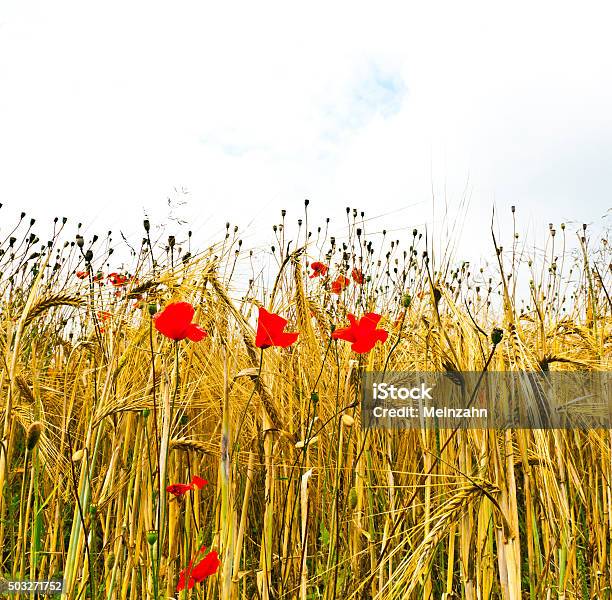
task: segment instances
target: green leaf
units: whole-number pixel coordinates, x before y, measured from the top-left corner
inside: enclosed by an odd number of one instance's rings
[[[328,545],[329,543],[330,538],[329,531],[327,530],[323,521],[321,521],[320,524],[320,540],[322,545]]]

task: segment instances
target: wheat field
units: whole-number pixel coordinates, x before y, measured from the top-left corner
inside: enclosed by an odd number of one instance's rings
[[[494,263],[482,270],[429,247],[423,230],[371,237],[363,213],[348,209],[343,238],[328,235],[328,223],[289,225],[285,215],[271,231],[269,249],[247,250],[232,226],[210,249],[192,248],[191,233],[166,231],[155,240],[155,225],[145,221],[139,247],[106,236],[85,236],[60,219],[48,241],[37,239],[28,217],[2,227],[0,263],[0,428],[0,572],[5,581],[63,579],[63,598],[121,600],[186,598],[267,599],[581,599],[612,597],[612,436],[609,430],[367,430],[360,425],[361,374],[368,371],[498,371],[609,370],[612,353],[611,255],[605,236],[591,236],[588,227],[553,226],[540,238],[537,256],[528,255],[516,230],[505,232],[506,246],[488,231]],[[347,314],[379,313],[387,339],[361,355],[331,333],[347,325]],[[203,339],[174,341],[158,331],[153,317],[173,302],[188,302],[196,309],[192,320],[209,334]],[[259,347],[256,341],[259,307],[283,316],[299,338],[289,347]],[[181,573],[213,551],[220,565],[184,590],[178,590]]]

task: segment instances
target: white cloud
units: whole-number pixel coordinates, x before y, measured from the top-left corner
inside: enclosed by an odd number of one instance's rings
[[[320,215],[342,215],[344,205],[358,206],[373,215],[415,204],[381,226],[408,227],[431,219],[432,183],[440,213],[444,198],[456,206],[469,178],[472,208],[465,233],[471,246],[488,219],[494,198],[503,210],[513,203],[536,224],[564,219],[593,221],[609,207],[612,190],[611,155],[612,49],[607,29],[611,12],[606,3],[428,3],[424,6],[399,3],[292,3],[109,2],[96,6],[59,0],[53,3],[7,0],[0,18],[0,200],[16,211],[24,207],[43,217],[63,214],[95,224],[102,230],[110,226],[138,232],[144,207],[161,219],[167,212],[165,201],[176,185],[190,189],[188,216],[199,234],[209,239],[227,219],[245,226],[255,218],[252,239],[264,238],[280,206],[299,211],[306,196]]]

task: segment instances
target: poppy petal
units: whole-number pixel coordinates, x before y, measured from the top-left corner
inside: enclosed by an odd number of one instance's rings
[[[383,329],[377,329],[377,325],[381,318],[381,316],[375,313],[367,313],[358,320],[354,315],[349,313],[347,317],[350,322],[350,327],[336,330],[332,334],[332,339],[340,339],[352,343],[351,349],[357,353],[366,353],[373,349],[377,341],[384,342],[388,339],[388,332]]]
[[[362,318],[362,322],[365,320],[372,323],[375,328],[377,324],[378,324],[382,317],[378,314],[374,313],[365,313]]]
[[[276,345],[283,347],[288,347],[296,341],[298,337],[298,332],[294,332],[290,333],[283,333],[281,337],[277,340]]]
[[[204,486],[208,484],[208,481],[198,476],[193,476],[192,480],[192,484],[199,489],[202,489]]]
[[[338,339],[343,340],[349,342],[355,342],[356,340],[352,327],[348,327],[350,328],[346,328],[336,329],[332,334],[332,339]]]
[[[386,342],[387,339],[389,334],[386,330],[381,329],[377,329],[375,332],[378,337],[376,338],[382,343]]]
[[[164,310],[158,313],[153,317],[155,328],[165,336],[176,341],[180,341],[188,337],[193,341],[199,341],[205,337],[201,334],[204,332],[198,325],[191,323],[195,310],[193,306],[187,302],[176,302],[166,306]]]
[[[279,315],[269,312],[264,308],[260,306],[258,324],[255,342],[256,346],[263,349],[273,346],[287,347],[294,343],[298,337],[298,333],[294,332],[283,332],[288,321]]]
[[[205,338],[208,334],[202,327],[194,323],[190,323],[187,329],[187,338],[192,341],[196,342],[200,341]]]
[[[353,351],[359,354],[366,353],[370,351],[375,347],[376,339],[366,338],[365,337],[360,339],[353,343],[351,347]]]
[[[185,572],[184,570],[180,572],[179,579],[176,590],[179,592],[185,589]]]
[[[193,486],[190,484],[185,484],[178,483],[167,486],[166,491],[171,494],[177,497],[182,496],[189,491],[193,489]]]
[[[216,573],[220,565],[220,561],[216,551],[211,551],[193,568],[192,575],[195,580],[199,582],[203,581],[207,577]]]
[[[179,580],[177,586],[177,591],[179,592],[185,589],[186,577],[189,573],[189,579],[187,583],[187,588],[192,589],[197,581],[193,576],[195,557],[191,559],[187,568],[182,570],[179,575]],[[196,557],[206,551],[206,547],[202,546],[197,552]]]

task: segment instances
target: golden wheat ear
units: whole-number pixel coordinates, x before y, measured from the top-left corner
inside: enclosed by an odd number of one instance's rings
[[[84,299],[78,297],[65,294],[58,294],[39,299],[31,308],[27,315],[24,325],[25,326],[29,325],[34,319],[40,316],[53,307],[62,306],[81,307],[84,303]]]
[[[39,441],[41,436],[44,429],[43,423],[39,421],[34,421],[29,427],[26,434],[26,446],[28,451],[31,452],[35,448]]]
[[[33,404],[35,402],[35,398],[30,386],[24,376],[19,375],[15,378],[15,382],[24,401],[29,404]]]
[[[169,446],[170,450],[179,450],[188,451],[192,450],[206,454],[211,454],[210,450],[205,443],[197,440],[185,438],[175,438],[170,440]]]

